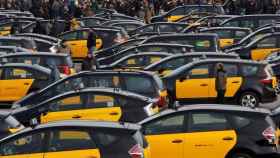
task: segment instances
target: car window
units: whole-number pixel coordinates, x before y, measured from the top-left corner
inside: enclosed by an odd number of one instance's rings
[[[224,39],[234,38],[232,36],[232,31],[230,30],[211,30],[206,32],[212,33],[216,33],[219,37],[219,38]]]
[[[65,40],[76,40],[78,36],[78,32],[76,31],[74,32],[72,32],[64,34],[61,38]]]
[[[90,80],[88,81],[89,85],[87,86],[94,87],[105,87],[116,88],[120,87],[120,78],[117,76],[111,75],[109,76],[94,76],[87,78]]]
[[[235,31],[235,39],[240,40],[247,36],[249,33],[246,31]]]
[[[226,63],[225,65],[224,63],[224,68],[226,71],[227,76],[230,77],[234,77],[238,76],[238,66],[236,64],[232,64]]]
[[[105,95],[93,95],[89,94],[88,98],[85,97],[84,99],[88,99],[87,102],[88,102],[86,108],[99,108],[114,107],[116,104],[117,106],[117,100],[115,96]]]
[[[29,70],[17,68],[7,68],[5,71],[4,79],[8,80],[21,79],[32,79],[34,78],[33,73]]]
[[[148,61],[147,60],[146,56],[134,56],[132,57],[131,57],[127,59],[120,63],[121,66],[128,67],[140,67],[145,66]]]
[[[132,77],[134,76],[128,76],[130,77],[125,77],[123,78],[125,86],[124,88],[125,90],[137,93],[143,94],[151,94],[150,98],[151,97],[154,97],[156,90],[152,80],[148,78],[138,76]],[[136,83],[138,84],[135,84]]]
[[[94,149],[96,148],[96,144],[92,139],[89,132],[85,130],[78,130],[66,129],[62,129],[60,130],[54,130],[50,131],[49,138],[49,144],[47,148],[47,151],[52,152],[66,151],[73,150],[79,150]]]
[[[225,130],[229,128],[228,122],[226,118],[225,114],[221,113],[209,112],[192,112],[190,118],[190,126],[189,128],[191,132],[199,132],[216,131]]]
[[[193,68],[188,72],[188,77],[191,79],[208,78],[209,76],[209,65],[207,64],[203,64],[205,65],[200,65]]]
[[[159,65],[158,65],[157,69],[163,69],[174,70],[181,66],[182,66],[188,62],[186,61],[190,61],[190,60],[183,58],[179,58],[175,59],[172,59]]]
[[[146,64],[142,66],[147,66],[154,63],[159,61],[165,57],[166,56],[146,56],[147,60]]]
[[[151,26],[146,26],[138,30],[137,33],[141,33],[154,32],[154,25],[149,25]]]
[[[21,154],[43,153],[44,140],[46,136],[47,135],[43,132],[35,132],[37,133],[30,134],[23,136],[18,137],[20,138],[13,139],[1,144],[0,151],[2,156],[23,155]]]
[[[258,71],[258,66],[256,65],[242,65],[241,69],[242,71],[242,75],[243,73],[244,77],[254,76],[257,75]]]
[[[239,27],[239,22],[237,21],[230,21],[226,23],[225,22],[224,26],[233,27]]]
[[[180,15],[184,15],[185,13],[185,8],[183,7],[179,7],[181,8],[178,8],[174,10],[169,13],[169,17],[171,14],[171,16]]]
[[[139,47],[138,50],[144,52],[168,52],[168,48],[163,46],[145,46],[143,47]]]
[[[255,28],[255,20],[242,20],[241,22],[241,26],[240,27],[254,28]]]
[[[84,106],[86,102],[86,98],[81,97],[81,95],[77,95],[73,96],[70,96],[60,99],[52,101],[48,103],[47,102],[47,106],[49,106],[50,112],[67,111],[74,110],[78,110],[83,109]]]
[[[162,32],[177,32],[177,30],[175,26],[166,24],[167,25],[161,24],[163,25],[159,25],[159,31]]]
[[[144,131],[145,135],[152,135],[165,134],[180,133],[184,132],[185,128],[185,115],[183,114],[175,115],[175,114],[173,115],[162,117],[154,121],[148,123],[143,126]]]
[[[257,43],[257,48],[277,48],[277,38],[275,37],[267,37],[269,38],[265,38],[261,40]]]
[[[232,118],[232,122],[235,127],[236,128],[240,129],[241,128],[248,126],[251,122],[250,118],[242,116],[236,115],[232,115],[231,118]]]

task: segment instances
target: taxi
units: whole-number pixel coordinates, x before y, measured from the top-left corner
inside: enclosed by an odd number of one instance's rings
[[[109,88],[90,88],[77,91],[70,91],[58,95],[41,102],[35,105],[29,106],[13,109],[11,115],[12,115],[23,123],[27,123],[34,118],[38,119],[42,123],[53,122],[53,121],[74,119],[75,120],[102,120],[106,121],[127,122],[138,122],[148,117],[153,115],[159,111],[155,101],[150,98],[134,93],[126,91]]]
[[[268,110],[247,108],[228,105],[219,105],[215,104],[211,105],[182,105],[175,109],[169,109],[144,120],[138,123],[142,125],[142,131],[146,138],[150,146],[151,157],[160,158],[187,158],[195,156],[197,158],[257,158],[255,157],[268,158],[279,157],[279,144],[275,126]]]
[[[170,102],[178,101],[181,103],[190,103],[197,102],[202,103],[207,103],[216,101],[217,94],[215,86],[215,68],[216,64],[221,63],[223,64],[226,71],[227,77],[227,82],[225,96],[225,102],[229,102],[243,106],[255,108],[255,107],[259,106],[260,103],[271,102],[275,101],[277,97],[275,90],[277,83],[276,79],[270,66],[266,63],[250,61],[246,60],[234,59],[206,59],[192,62],[173,71],[167,76],[163,78],[166,87],[170,98]]]
[[[28,94],[28,93],[33,92],[42,88],[43,88],[52,82],[54,77],[52,76],[51,71],[50,69],[37,65],[24,64],[20,63],[6,63],[8,64],[0,65],[0,74],[1,78],[0,81],[1,89],[0,98],[0,102],[9,103],[11,103],[20,99]]]
[[[194,52],[196,53],[191,53],[174,55],[167,57],[159,61],[149,65],[143,69],[146,71],[150,71],[155,72],[161,77],[163,77],[169,74],[174,70],[178,68],[194,61],[202,59],[216,58],[223,58],[236,59],[240,57],[236,54],[230,54],[218,53],[212,52],[214,53],[206,52]]]
[[[152,64],[159,61],[164,58],[168,56],[172,55],[172,54],[161,52],[149,52],[147,53],[141,53],[129,55],[120,59],[113,63],[109,65],[102,65],[98,66],[98,69],[107,70],[112,70],[110,69],[117,70],[133,70],[142,69],[148,65]]]
[[[209,28],[201,29],[198,31],[201,33],[216,33],[219,37],[219,44],[222,50],[225,47],[230,46],[236,43],[237,43],[245,37],[251,33],[251,29],[247,28],[233,27],[213,27]]]
[[[135,158],[140,155],[144,158],[150,158],[150,152],[149,147],[141,133],[139,125],[127,123],[120,123],[96,121],[85,121],[63,121],[46,124],[38,125],[32,128],[27,128],[17,133],[5,138],[0,141],[0,158],[22,158],[31,157],[42,158],[65,157],[83,158],[87,157],[104,158],[108,157],[123,158]]]

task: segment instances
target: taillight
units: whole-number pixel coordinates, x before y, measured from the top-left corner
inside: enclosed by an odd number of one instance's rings
[[[269,128],[268,126],[268,128],[264,130],[262,134],[267,141],[272,144],[275,143],[276,137],[276,132],[274,128],[270,126]]]
[[[64,74],[69,75],[71,74],[71,70],[69,66],[59,66],[60,70],[60,72]]]
[[[266,84],[272,84],[273,80],[271,78],[269,79],[264,79],[260,80],[261,83]]]
[[[166,106],[167,102],[165,97],[161,96],[160,96],[157,101],[157,104],[159,108],[162,108]]]
[[[137,144],[133,146],[128,152],[131,157],[132,158],[143,158],[144,157],[143,150],[143,148],[139,145],[141,144]]]

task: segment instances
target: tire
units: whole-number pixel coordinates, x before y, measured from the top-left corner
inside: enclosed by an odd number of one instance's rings
[[[255,158],[249,154],[245,153],[233,153],[233,154],[228,157],[231,158]]]
[[[255,108],[259,106],[260,100],[260,99],[256,93],[252,92],[244,92],[244,94],[243,92],[239,98],[239,104],[242,106],[246,107]]]

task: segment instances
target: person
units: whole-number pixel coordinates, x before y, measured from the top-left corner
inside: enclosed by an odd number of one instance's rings
[[[222,63],[218,63],[217,65],[216,63],[215,70],[215,86],[217,94],[217,98],[216,102],[219,104],[223,104],[224,102],[224,98],[226,90],[227,79],[226,70],[224,69],[224,65]]]
[[[82,66],[82,70],[84,71],[88,70],[93,71],[96,69],[97,64],[95,59],[94,52],[96,49],[96,41],[97,35],[93,29],[92,28],[89,32],[87,40],[87,44],[88,52],[86,59],[83,62]]]

